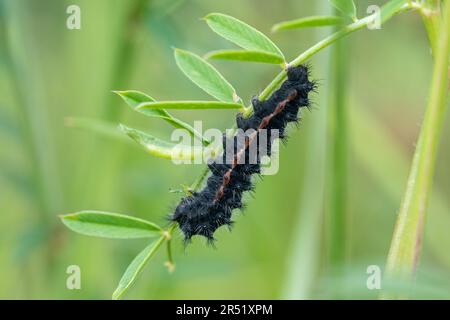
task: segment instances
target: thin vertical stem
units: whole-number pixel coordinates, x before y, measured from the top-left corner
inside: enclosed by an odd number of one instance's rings
[[[172,233],[170,232],[173,232],[173,227],[171,227],[170,230],[172,230],[172,231],[167,231],[166,234],[166,238],[167,256],[167,260],[165,264],[165,265],[170,273],[174,272],[175,270],[175,265],[172,252]]]
[[[446,2],[443,12],[443,19],[440,24],[435,55],[435,60],[429,98],[425,116],[416,149],[406,189],[397,220],[387,262],[387,270],[390,276],[411,278],[415,273],[420,256],[424,225],[425,213],[427,209],[429,195],[430,193],[436,160],[437,150],[441,135],[445,112],[447,108],[448,84],[448,67],[450,48],[450,3]]]

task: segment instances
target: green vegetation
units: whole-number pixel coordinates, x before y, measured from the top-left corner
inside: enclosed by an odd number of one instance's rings
[[[283,8],[273,9],[270,3],[240,3],[216,5],[202,1],[197,8],[183,3],[169,8],[161,1],[120,1],[119,10],[109,8],[106,1],[81,1],[83,29],[70,31],[58,25],[67,4],[42,1],[42,10],[50,17],[48,24],[40,25],[44,12],[34,13],[31,0],[11,2],[0,0],[0,142],[5,153],[0,157],[0,195],[5,214],[0,219],[5,240],[0,246],[0,264],[5,266],[0,297],[76,298],[121,297],[150,298],[379,298],[417,298],[450,297],[448,278],[450,236],[439,229],[450,224],[448,200],[440,195],[448,191],[446,158],[450,156],[448,142],[440,140],[447,130],[445,112],[448,105],[448,68],[450,45],[450,4],[441,1],[380,0],[381,12],[364,16],[369,1],[335,0],[331,1],[287,1]],[[230,235],[224,229],[219,232],[218,250],[211,250],[198,240],[183,251],[177,227],[162,220],[179,198],[166,191],[182,184],[180,193],[198,190],[207,176],[203,166],[174,166],[170,161],[175,145],[167,139],[174,127],[185,129],[205,146],[211,143],[188,123],[201,119],[211,127],[228,128],[237,112],[251,114],[250,95],[260,91],[259,99],[266,99],[286,78],[285,67],[312,64],[313,77],[320,80],[316,105],[282,151],[279,175],[265,178],[248,204],[248,211]],[[376,265],[383,269],[388,251],[387,270],[382,291],[367,289],[367,266]],[[65,269],[72,264],[81,266],[83,290],[73,292],[64,288]],[[396,222],[401,185],[405,185],[412,145],[416,145],[407,186]],[[57,220],[57,214],[69,229],[84,235],[123,240],[113,242],[70,234]],[[132,144],[122,143],[126,134],[155,157],[148,157]],[[126,215],[88,210],[61,216],[87,207],[135,214]],[[180,151],[178,159],[193,159],[195,151]],[[47,43],[33,41],[33,33],[50,38]],[[266,7],[267,13],[256,14],[251,5]],[[257,29],[268,31],[273,23],[273,40]],[[183,74],[205,93],[187,85]],[[174,49],[175,63],[170,47],[189,47],[193,51]],[[415,126],[425,114],[420,134]],[[370,28],[380,18],[381,30]],[[419,13],[424,24],[410,18]],[[198,25],[187,23],[205,15]],[[135,112],[126,112],[125,103]],[[154,258],[151,268],[143,269]],[[152,238],[151,242],[133,239]]]

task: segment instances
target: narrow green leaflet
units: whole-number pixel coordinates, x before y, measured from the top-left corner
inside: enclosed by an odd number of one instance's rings
[[[272,53],[284,59],[284,55],[281,51],[269,38],[259,31],[245,23],[233,17],[224,14],[216,13],[212,13],[204,17],[209,27],[215,32],[224,38],[236,44],[244,49],[254,51],[260,51]]]
[[[203,90],[218,100],[225,102],[236,102],[240,100],[231,84],[210,64],[202,58],[195,54],[185,50],[175,49],[174,53],[176,62],[181,71],[194,83]]]
[[[153,242],[149,245],[142,251],[138,254],[127,268],[120,281],[119,282],[118,286],[112,295],[112,299],[116,300],[120,299],[125,292],[129,289],[143,270],[145,266],[154,255],[165,239],[163,235],[157,240]]]
[[[218,50],[210,52],[205,55],[205,59],[212,59],[233,60],[253,62],[257,62],[273,64],[283,64],[285,60],[281,57],[272,53],[260,51],[235,50]]]
[[[356,7],[353,0],[329,0],[329,1],[333,6],[344,14],[344,15],[349,17],[354,20],[356,19]]]
[[[147,102],[153,102],[156,100],[151,97],[141,92],[133,90],[129,90],[127,91],[113,91],[118,95],[134,110],[140,112],[145,115],[149,116],[163,119],[169,123],[176,128],[180,128],[185,129],[193,136],[198,138],[203,141],[204,144],[207,145],[208,141],[202,137],[203,136],[192,127],[186,123],[174,117],[165,110],[163,109],[138,109],[137,107],[141,104]]]
[[[243,108],[243,105],[238,103],[231,103],[215,101],[159,101],[157,102],[153,102],[143,103],[137,107],[137,110],[152,110],[164,108],[165,109],[188,109],[186,110],[193,109],[239,109]]]
[[[139,91],[133,90],[129,90],[125,91],[112,91],[120,97],[133,109],[141,103],[144,102],[148,102],[155,101],[157,100],[146,94]],[[161,112],[155,112],[158,114],[165,115],[165,113]]]
[[[318,27],[337,25],[343,22],[342,17],[334,16],[313,16],[289,21],[280,22],[272,27],[272,32],[276,32],[284,30],[297,29],[303,28]]]
[[[172,160],[178,160],[182,161],[187,160],[193,160],[197,158],[202,156],[203,148],[201,147],[194,147],[181,145],[168,142],[159,139],[141,131],[122,125],[120,125],[120,129],[126,134],[140,145],[148,152],[153,155],[162,158]]]
[[[155,237],[161,234],[162,230],[158,225],[141,219],[121,214],[97,211],[83,211],[75,213],[60,216],[63,223],[70,229],[78,233],[90,236],[119,239],[129,239]]]
[[[155,99],[139,91],[131,90],[127,91],[114,91],[117,95],[121,97],[133,110],[138,111],[137,108],[141,103],[157,101]],[[171,122],[173,118],[168,112],[162,109],[156,110],[150,110],[142,111],[140,112],[148,116],[161,118],[170,122]]]

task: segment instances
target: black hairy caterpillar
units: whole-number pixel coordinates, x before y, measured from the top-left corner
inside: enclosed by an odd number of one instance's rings
[[[299,109],[310,105],[308,95],[315,87],[315,83],[309,80],[309,74],[308,67],[303,65],[298,67],[292,67],[287,70],[287,79],[266,101],[259,101],[256,97],[252,101],[254,113],[246,119],[239,113],[236,120],[240,132],[254,129],[253,133],[244,137],[244,144],[239,144],[240,133],[231,138],[224,137],[222,155],[208,165],[211,172],[204,189],[182,199],[176,208],[174,213],[169,217],[171,221],[177,222],[185,237],[187,242],[195,235],[205,236],[210,242],[214,240],[213,234],[219,227],[226,225],[230,227],[234,223],[231,219],[232,211],[243,207],[242,200],[243,192],[253,190],[252,175],[261,173],[260,157],[264,155],[270,156],[273,142],[272,131],[276,129],[281,140],[285,137],[285,130],[288,123],[299,121]],[[257,149],[256,162],[250,164],[249,146],[258,141],[261,130],[266,128],[267,140],[267,147],[264,154]],[[225,161],[229,156],[230,151],[227,147],[228,139],[232,139],[233,147],[233,155],[231,163]]]

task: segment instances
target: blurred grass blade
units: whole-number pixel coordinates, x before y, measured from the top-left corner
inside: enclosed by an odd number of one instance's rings
[[[198,132],[194,128],[188,124],[174,117],[165,110],[163,109],[138,109],[138,106],[146,102],[152,102],[157,101],[149,96],[141,92],[134,90],[129,90],[127,91],[113,91],[118,95],[134,110],[151,117],[161,118],[176,128],[186,129],[192,136],[197,138],[201,140],[206,145],[210,143]]]
[[[22,169],[18,169],[14,168],[10,165],[0,162],[0,183],[3,187],[7,188],[11,188],[11,190],[15,190],[27,199],[31,200],[35,198],[35,187],[30,181],[30,177],[25,174]]]
[[[126,141],[126,137],[121,133],[117,126],[109,122],[101,120],[95,119],[84,118],[72,117],[66,117],[65,120],[65,124],[67,127],[81,129],[90,131],[101,135],[107,137],[119,140]]]
[[[51,232],[51,227],[42,222],[35,225],[28,227],[16,237],[15,242],[14,240],[15,246],[11,252],[15,263],[26,263],[35,250],[37,250],[47,244],[49,235]]]
[[[120,125],[120,129],[131,138],[147,150],[151,154],[160,158],[172,160],[180,160],[180,161],[197,159],[197,157],[202,157],[203,149],[202,147],[198,147],[184,146],[177,144],[172,143],[161,140],[148,134],[132,128],[122,125]]]
[[[218,50],[210,52],[205,55],[205,59],[213,59],[232,60],[252,62],[258,62],[272,64],[282,64],[285,60],[281,57],[272,53],[260,51],[233,50]]]
[[[121,279],[117,288],[112,295],[112,299],[116,300],[120,299],[125,292],[129,289],[143,270],[145,266],[154,255],[159,248],[165,240],[164,235],[157,240],[149,245],[142,251],[138,254],[127,268]]]
[[[338,25],[344,21],[342,17],[336,16],[312,16],[309,17],[288,21],[281,22],[276,24],[272,27],[272,32],[276,32],[284,30],[298,29],[303,28],[320,27]]]
[[[102,120],[82,118],[70,118],[72,117],[66,119],[66,125],[74,128],[85,129],[100,134],[105,137],[111,138],[125,142],[130,142],[132,141],[122,134],[125,133],[134,140],[145,147],[150,153],[159,157],[177,160],[186,160],[185,157],[189,159],[195,157],[195,154],[201,152],[200,148],[193,148],[192,150],[188,148],[185,150],[174,144],[168,143],[160,140],[147,134],[135,132],[136,130],[123,126],[118,126]],[[205,138],[203,142],[204,147],[210,144]],[[157,152],[158,146],[161,148],[159,153]],[[141,135],[145,135],[145,139],[141,136]],[[186,129],[183,126],[179,128]],[[167,148],[167,151],[162,149]]]
[[[247,50],[269,52],[278,56],[284,60],[284,56],[280,49],[266,36],[259,31],[245,23],[233,17],[218,13],[212,13],[204,17],[209,27],[215,32],[224,38]]]
[[[288,268],[285,273],[284,287],[282,299],[292,299],[296,300],[311,299],[316,285],[322,258],[324,254],[322,248],[324,247],[323,234],[325,203],[326,194],[327,144],[328,140],[327,129],[328,108],[323,108],[310,119],[305,137],[307,141],[305,153],[305,174],[301,181],[302,187],[297,199],[298,203],[298,210],[296,220],[293,224],[291,247],[288,254]],[[330,53],[328,49],[318,60],[315,74],[324,80],[319,97],[318,105],[326,105],[328,100],[328,91],[330,86],[329,67]],[[325,2],[321,1],[316,3],[317,11],[329,13],[332,8]],[[329,28],[315,30],[315,39],[321,39],[330,32]]]
[[[387,271],[389,276],[400,277],[411,277],[415,273],[421,250],[421,240],[423,236],[425,213],[432,184],[438,146],[440,140],[447,107],[448,87],[448,65],[450,50],[450,3],[444,4],[443,19],[440,26],[440,32],[434,66],[429,98],[425,116],[416,149],[400,211],[398,215],[387,263]]]
[[[231,84],[210,64],[202,58],[195,54],[185,50],[175,49],[174,53],[176,62],[181,71],[194,83],[203,90],[218,100],[225,102],[236,102],[240,100]]]
[[[346,16],[347,16],[354,20],[356,19],[356,8],[355,4],[353,0],[329,0],[329,1],[332,5]]]
[[[17,124],[9,115],[4,112],[6,108],[6,106],[0,104],[0,136],[4,136],[3,137],[7,136],[8,139],[13,139],[17,141],[20,137],[20,130]]]
[[[348,131],[349,83],[350,65],[348,57],[350,52],[350,44],[348,39],[340,39],[331,49],[331,67],[329,72],[330,86],[328,98],[329,118],[328,122],[329,128],[329,154],[327,157],[329,161],[329,171],[327,175],[328,179],[327,183],[328,189],[329,208],[326,213],[328,254],[328,268],[334,268],[333,272],[339,273],[342,272],[341,268],[345,265],[349,246],[348,231],[347,232],[349,219],[347,202],[348,196],[348,144],[349,138]],[[333,28],[336,33],[341,27],[337,25]]]
[[[190,110],[201,109],[199,110],[208,109],[239,109],[243,108],[243,105],[238,103],[232,103],[213,101],[159,101],[157,102],[152,102],[144,103],[138,106],[136,110],[143,112],[147,110],[155,110],[163,108],[166,109],[177,109]]]
[[[162,230],[160,227],[153,223],[137,218],[120,214],[97,211],[83,211],[76,213],[64,215],[60,217],[63,223],[71,230],[84,235],[107,238],[122,239],[130,239],[154,237],[160,235]]]

